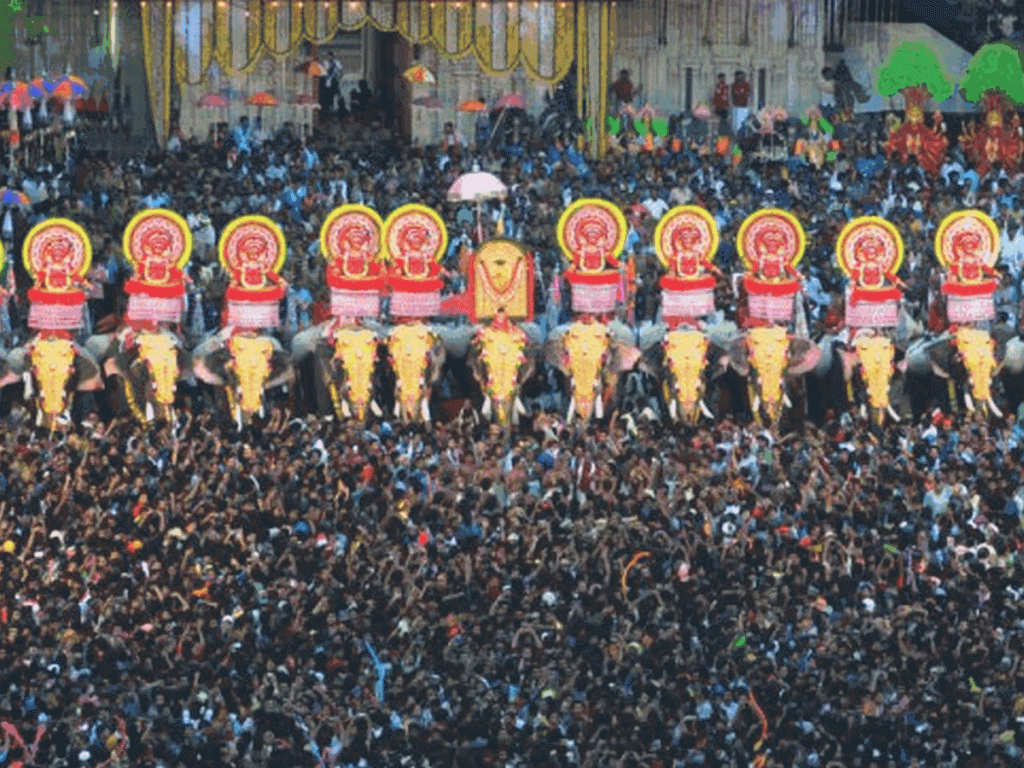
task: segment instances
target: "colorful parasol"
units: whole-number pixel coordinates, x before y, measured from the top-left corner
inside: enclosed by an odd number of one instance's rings
[[[27,194],[22,191],[5,187],[0,190],[0,203],[7,205],[30,205],[31,201]]]
[[[464,174],[457,178],[448,191],[448,200],[470,201],[477,202],[488,199],[504,197],[508,190],[505,184],[495,175],[483,171]]]
[[[324,77],[327,73],[327,69],[325,65],[314,59],[310,59],[301,65],[300,70],[308,76],[311,77]]]
[[[525,102],[522,96],[518,94],[510,94],[500,98],[497,102],[495,106],[500,109],[514,108],[525,109]]]
[[[196,106],[202,108],[224,108],[228,106],[228,99],[222,95],[217,93],[206,93],[198,99]]]
[[[459,112],[478,112],[487,110],[487,106],[484,102],[477,100],[468,100],[459,104],[457,108]]]
[[[278,106],[279,102],[277,98],[268,92],[262,91],[251,95],[247,100],[247,104],[259,107],[271,107]]]
[[[429,69],[422,65],[417,64],[410,67],[403,72],[403,77],[410,82],[414,84],[435,84],[437,81],[436,77]]]
[[[50,90],[49,81],[42,77],[35,77],[28,85],[29,94],[35,99],[40,100],[44,100],[48,98],[50,94]]]
[[[52,92],[55,97],[65,100],[80,98],[87,96],[90,90],[87,83],[81,78],[77,76],[68,74],[62,77]]]
[[[16,111],[25,111],[31,108],[33,104],[33,99],[30,94],[28,84],[21,82],[14,82],[8,81],[0,94],[0,104],[8,106]]]

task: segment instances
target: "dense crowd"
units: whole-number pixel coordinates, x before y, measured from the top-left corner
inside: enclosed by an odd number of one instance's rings
[[[0,728],[0,766],[425,766],[680,768],[684,766],[1018,766],[1024,756],[1022,521],[1024,430],[1015,419],[958,423],[942,415],[878,432],[844,416],[782,436],[725,420],[710,428],[677,429],[620,418],[605,426],[571,426],[542,413],[512,439],[466,416],[446,425],[361,427],[323,418],[292,419],[275,411],[266,425],[239,433],[199,414],[157,428],[91,421],[49,434],[34,431],[17,409],[7,421],[0,447]],[[553,224],[568,201],[586,195],[614,200],[630,213],[630,248],[639,258],[635,320],[655,318],[657,265],[649,245],[653,224],[672,203],[698,201],[712,209],[724,234],[718,264],[736,271],[735,232],[744,215],[765,204],[791,209],[809,231],[807,302],[820,325],[842,284],[830,258],[835,235],[848,216],[880,212],[899,224],[908,245],[902,276],[912,312],[925,319],[937,271],[929,236],[945,211],[979,204],[1004,227],[1005,310],[1016,315],[1022,249],[1020,175],[980,178],[953,152],[938,181],[880,155],[876,137],[853,131],[848,155],[817,170],[801,159],[773,165],[706,154],[700,145],[587,161],[570,146],[522,147],[475,155],[380,142],[363,147],[237,132],[222,148],[187,143],[123,167],[82,155],[68,169],[35,169],[23,180],[33,211],[14,210],[6,237],[19,246],[33,216],[67,215],[84,223],[96,240],[93,321],[117,313],[125,267],[117,249],[124,224],[138,206],[167,206],[188,216],[196,238],[188,327],[195,336],[216,326],[223,281],[212,253],[217,234],[233,216],[261,211],[281,222],[288,239],[286,334],[315,320],[323,269],[316,242],[319,221],[341,201],[367,202],[383,214],[413,199],[438,208],[449,221],[453,246],[445,262],[449,291],[460,288],[460,245],[471,243],[476,225],[471,209],[442,199],[448,183],[475,164],[501,175],[512,190],[506,202],[489,207],[486,226],[524,240],[538,255],[538,306],[553,323],[567,310],[549,301],[558,263]],[[24,306],[18,296],[10,332],[23,339]],[[724,295],[722,316],[736,312]]]
[[[237,435],[197,416],[151,432],[126,423],[88,424],[49,437],[19,425],[5,430],[0,564],[5,582],[0,659],[1,766],[649,766],[745,766],[758,757],[777,766],[886,766],[1019,765],[1021,761],[1022,543],[1024,429],[1014,422],[957,426],[944,419],[891,429],[882,440],[842,420],[782,438],[731,423],[675,433],[627,420],[577,432],[544,415],[511,444],[468,420],[430,428],[342,425],[330,419],[287,422],[276,413],[265,430]]]

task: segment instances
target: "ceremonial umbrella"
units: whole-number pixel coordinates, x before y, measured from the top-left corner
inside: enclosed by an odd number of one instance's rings
[[[87,96],[89,92],[88,84],[81,78],[70,74],[68,74],[61,78],[52,92],[54,96],[66,101]]]
[[[22,205],[26,206],[31,205],[31,201],[27,194],[22,191],[5,187],[0,190],[0,203],[7,205]]]
[[[261,117],[263,107],[275,107],[279,105],[278,99],[268,92],[262,91],[251,95],[247,100],[248,105],[258,106],[258,117]]]
[[[214,108],[221,109],[228,106],[228,99],[218,93],[211,93],[205,94],[198,99],[196,106],[202,108]]]
[[[414,84],[435,84],[437,81],[436,76],[427,68],[419,63],[410,67],[403,72],[403,77],[410,82]]]
[[[310,59],[301,65],[300,70],[308,76],[312,78],[317,77],[324,77],[327,73],[327,69],[325,65],[314,59]]]
[[[501,109],[514,108],[525,109],[525,102],[522,96],[518,94],[510,94],[503,96],[497,101],[495,107]]]
[[[448,190],[448,199],[455,201],[468,201],[476,203],[478,241],[483,239],[481,202],[490,199],[503,199],[509,190],[504,183],[495,175],[485,172],[472,172],[459,176]]]

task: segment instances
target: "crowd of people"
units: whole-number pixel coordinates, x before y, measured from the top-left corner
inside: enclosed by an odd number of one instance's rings
[[[0,767],[28,766],[411,766],[682,768],[686,766],[1017,766],[1024,756],[1022,521],[1024,430],[1011,414],[999,421],[955,421],[943,414],[877,431],[844,414],[784,436],[725,419],[711,426],[678,429],[628,418],[583,427],[540,413],[511,438],[468,416],[428,427],[271,414],[268,423],[239,432],[201,413],[155,427],[93,420],[42,434],[16,409],[0,437],[0,630]],[[118,314],[125,269],[119,250],[122,227],[139,206],[167,206],[187,216],[195,235],[188,327],[196,337],[216,326],[225,281],[214,256],[215,237],[234,216],[264,212],[282,224],[288,240],[286,334],[314,321],[323,289],[318,224],[340,202],[366,202],[382,214],[415,199],[439,210],[449,223],[452,245],[445,263],[449,291],[460,289],[462,251],[476,236],[472,210],[443,198],[450,181],[475,166],[501,174],[512,193],[489,209],[487,227],[524,241],[536,253],[538,313],[555,323],[568,313],[552,288],[561,267],[553,227],[562,208],[581,195],[612,199],[630,213],[629,250],[637,256],[636,321],[656,317],[658,264],[651,248],[652,226],[671,204],[699,201],[715,215],[723,236],[718,265],[738,272],[735,231],[747,213],[766,204],[792,210],[809,231],[806,299],[816,324],[825,325],[842,283],[830,250],[846,218],[876,212],[899,224],[908,248],[902,271],[910,312],[924,319],[938,271],[929,236],[946,211],[980,205],[1004,228],[1005,311],[1018,318],[1023,175],[997,171],[982,180],[953,150],[938,179],[884,157],[876,135],[852,133],[846,153],[818,170],[799,157],[784,165],[717,157],[696,146],[587,161],[570,143],[475,154],[381,142],[337,147],[286,133],[267,138],[240,126],[221,148],[189,142],[122,166],[81,155],[67,168],[32,168],[22,182],[33,209],[13,209],[1,232],[16,252],[33,218],[60,215],[82,222],[95,240],[93,322]],[[24,340],[24,275],[10,258],[16,279],[8,337]],[[735,317],[734,299],[724,295],[720,314]]]

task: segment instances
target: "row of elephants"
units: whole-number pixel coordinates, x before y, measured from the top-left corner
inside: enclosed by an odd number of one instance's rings
[[[844,336],[826,336],[817,341],[793,337],[780,328],[741,330],[731,323],[682,332],[657,323],[634,328],[618,322],[577,321],[545,332],[538,324],[498,320],[485,324],[458,323],[346,324],[332,320],[296,334],[288,347],[272,335],[215,333],[191,350],[172,327],[140,332],[127,327],[79,342],[61,337],[37,338],[3,356],[0,374],[0,416],[20,401],[34,408],[39,425],[81,418],[93,409],[104,418],[119,416],[154,422],[170,417],[175,409],[211,410],[240,425],[266,417],[272,405],[294,413],[334,414],[339,418],[417,422],[452,419],[467,405],[484,418],[508,426],[545,410],[576,421],[609,419],[615,412],[670,423],[748,415],[778,423],[824,420],[829,412],[863,412],[877,402],[870,394],[871,378]],[[905,420],[933,410],[984,407],[994,414],[1015,410],[1024,400],[1024,342],[1009,326],[996,326],[986,333],[994,340],[998,368],[981,371],[962,353],[955,333],[897,336],[885,410],[890,418]],[[785,352],[772,364],[755,358],[766,334]]]

